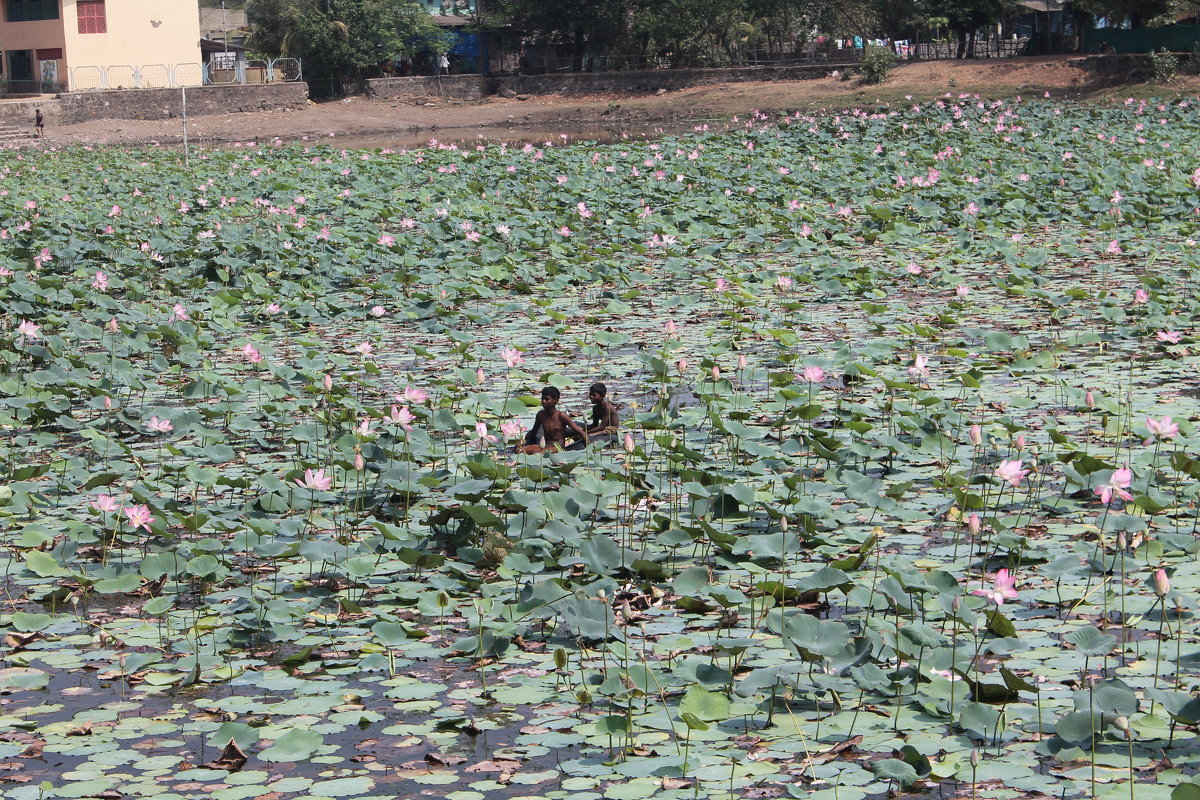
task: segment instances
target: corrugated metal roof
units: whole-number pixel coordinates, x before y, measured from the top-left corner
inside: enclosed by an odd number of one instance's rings
[[[1069,0],[1017,0],[1017,5],[1039,12],[1055,12],[1064,11]]]

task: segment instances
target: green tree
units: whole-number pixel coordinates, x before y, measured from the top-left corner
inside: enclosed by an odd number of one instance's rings
[[[427,12],[414,3],[388,0],[248,0],[247,14],[252,30],[250,45],[256,50],[271,56],[288,56],[301,58],[305,76],[315,94],[338,94],[344,81],[360,83],[366,78],[379,74],[381,64],[406,56],[418,56],[442,51],[449,46],[448,36],[435,25]]]
[[[1149,25],[1155,18],[1167,15],[1172,9],[1171,0],[1075,0],[1074,4],[1077,11],[1083,11],[1104,19],[1111,25],[1117,25],[1128,23],[1134,28]]]
[[[958,58],[974,58],[974,52],[976,32],[980,29],[995,23],[1011,10],[1010,0],[931,0],[927,7],[932,16],[945,18],[958,38]]]

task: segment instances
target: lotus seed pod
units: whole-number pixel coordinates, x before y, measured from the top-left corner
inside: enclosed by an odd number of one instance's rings
[[[557,648],[554,652],[554,662],[557,669],[562,670],[566,669],[568,662],[568,655],[564,648]]]
[[[970,763],[973,769],[978,767],[980,762],[980,758],[978,750],[973,748],[970,755]]]

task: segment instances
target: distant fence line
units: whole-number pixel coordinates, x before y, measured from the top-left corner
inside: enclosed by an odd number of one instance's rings
[[[278,59],[238,61],[232,68],[215,68],[210,64],[195,62],[168,65],[164,64],[95,66],[87,65],[75,67],[71,69],[71,91],[98,91],[118,89],[173,88],[202,85],[245,85],[284,82],[298,82],[302,80],[302,64],[297,58],[276,58]]]

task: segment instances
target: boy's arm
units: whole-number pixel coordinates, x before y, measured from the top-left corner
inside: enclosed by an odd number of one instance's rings
[[[613,403],[609,402],[608,405],[608,425],[615,431],[619,426],[619,420],[617,407]]]
[[[585,443],[588,441],[588,432],[577,423],[568,415],[564,412],[558,412],[561,416],[566,426],[582,438]]]

